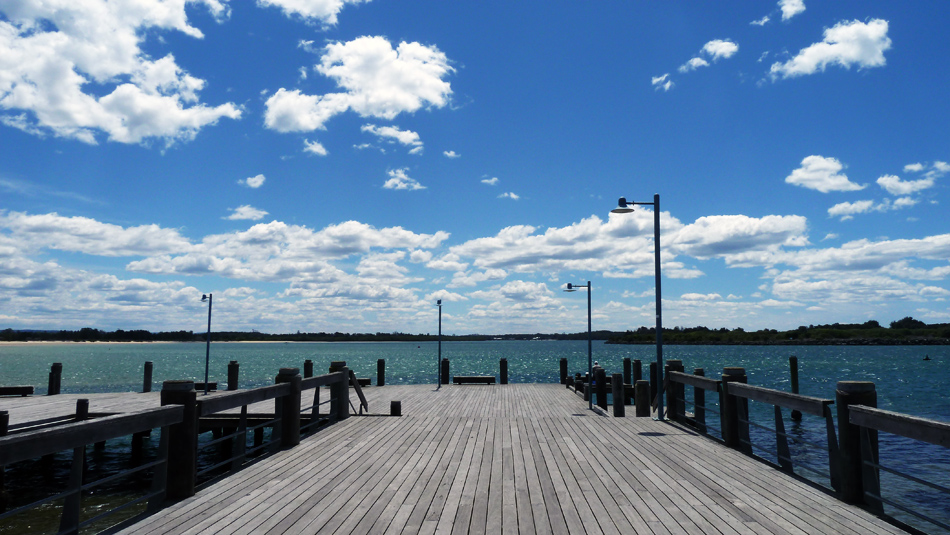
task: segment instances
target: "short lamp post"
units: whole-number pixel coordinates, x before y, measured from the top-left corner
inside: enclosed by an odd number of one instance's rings
[[[206,356],[204,380],[204,395],[207,395],[209,391],[209,363],[210,357],[211,325],[212,303],[212,294],[203,295],[201,301],[203,302],[208,301],[208,323],[206,341]]]
[[[438,355],[437,372],[436,376],[437,380],[437,389],[440,389],[442,381],[441,378],[442,358],[441,356],[442,334],[442,299],[437,300],[437,305],[439,310],[438,323]]]
[[[656,301],[655,307],[656,315],[656,346],[657,380],[657,419],[664,420],[663,365],[661,285],[661,265],[660,260],[661,256],[660,233],[660,195],[655,193],[653,202],[629,202],[623,197],[619,197],[618,206],[610,212],[615,213],[629,213],[634,211],[633,206],[640,205],[653,206],[654,216],[655,279]]]
[[[589,280],[586,285],[576,285],[571,283],[567,283],[567,288],[563,291],[568,292],[574,292],[578,288],[587,288],[588,306],[587,308],[588,316],[588,384],[591,391],[588,396],[589,402],[589,409],[592,410],[593,389],[589,386],[592,384],[593,377],[592,372],[592,342],[591,319],[591,290],[592,286]]]

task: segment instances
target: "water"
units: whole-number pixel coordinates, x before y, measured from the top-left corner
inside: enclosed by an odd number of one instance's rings
[[[664,359],[681,359],[688,374],[701,367],[709,377],[717,377],[727,365],[745,367],[749,384],[790,391],[788,356],[798,356],[801,394],[823,398],[834,398],[838,380],[874,381],[880,408],[950,423],[950,346],[664,346]],[[205,347],[203,343],[91,344],[0,344],[0,385],[34,384],[37,396],[45,393],[51,363],[63,363],[62,393],[141,391],[144,362],[153,361],[153,390],[159,390],[163,380],[182,379],[204,380]],[[377,359],[386,359],[386,384],[436,384],[438,350],[438,343],[212,343],[208,379],[226,384],[228,361],[239,361],[241,389],[272,384],[280,367],[303,367],[305,359],[313,360],[316,374],[325,373],[331,361],[343,360],[361,377],[376,378]],[[587,341],[491,341],[487,342],[442,342],[442,357],[450,360],[451,375],[498,375],[500,358],[507,358],[510,383],[558,383],[560,358],[568,358],[570,374],[587,372]],[[906,441],[881,434],[881,463],[894,466],[892,459],[899,459],[901,470],[950,486],[950,450]],[[645,377],[656,355],[654,346],[608,345],[595,341],[592,357],[610,373],[621,372],[623,358],[641,359]],[[914,508],[934,507],[928,513],[947,516],[947,496],[937,498],[933,491],[887,477],[881,482],[887,498],[914,501]],[[825,443],[823,421],[808,416],[802,426],[786,421],[787,431],[812,442]],[[792,445],[795,460],[827,471],[827,452]],[[753,421],[772,426],[771,408],[754,402],[750,408]],[[774,449],[774,434],[753,429],[753,441]],[[716,415],[708,414],[710,424],[718,426]]]

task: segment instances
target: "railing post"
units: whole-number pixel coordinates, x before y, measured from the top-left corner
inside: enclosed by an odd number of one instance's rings
[[[143,393],[151,392],[152,388],[153,366],[153,361],[146,361],[144,365],[143,388]]]
[[[313,377],[313,361],[310,359],[306,359],[304,363],[304,373],[303,377],[308,378]]]
[[[161,396],[161,405],[183,405],[183,422],[170,426],[169,434],[166,499],[173,501],[179,501],[194,495],[196,482],[198,425],[197,402],[197,395],[194,389],[194,382],[190,380],[163,381]]]
[[[441,373],[440,378],[441,384],[450,384],[450,363],[449,359],[443,359],[441,363]]]
[[[836,402],[839,438],[838,442],[841,461],[840,465],[841,475],[841,499],[847,503],[864,503],[864,486],[862,480],[861,441],[861,431],[859,427],[850,423],[849,418],[849,406],[854,405],[861,405],[877,408],[877,397],[874,383],[865,381],[838,381],[836,391]],[[877,456],[877,431],[868,429],[871,448],[875,459]]]
[[[329,368],[329,373],[333,373],[339,371],[345,367],[346,367],[346,361],[331,361]]]
[[[797,356],[789,356],[790,374],[790,380],[791,392],[794,394],[799,394],[799,378],[798,361]],[[802,412],[793,409],[790,416],[793,421],[801,421],[802,417]]]
[[[5,511],[6,507],[5,473],[5,467],[0,466],[0,512]],[[0,437],[6,436],[8,432],[9,420],[9,412],[5,410],[0,412]]]
[[[669,419],[676,421],[680,419],[685,414],[684,403],[684,385],[680,383],[669,382],[669,388],[667,398],[667,414]],[[671,359],[667,361],[665,377],[669,378],[669,372],[673,371],[678,372],[684,372],[684,367],[681,359]]]
[[[560,368],[560,384],[567,384],[568,370],[568,362],[567,358],[561,358],[559,362]]]
[[[726,446],[734,448],[740,448],[739,411],[739,403],[748,401],[728,394],[727,384],[731,382],[747,383],[747,377],[744,368],[740,367],[725,367],[722,377],[723,389],[721,393],[721,423],[722,437]]]
[[[85,459],[85,445],[74,447],[72,463],[68,486],[70,493],[65,497],[62,510],[59,533],[76,534],[79,527],[81,506],[81,489],[84,471]],[[76,409],[75,421],[82,421],[88,419],[89,399],[78,399]]]
[[[62,370],[62,363],[53,363],[51,366],[51,370],[49,374],[48,389],[47,395],[55,395],[60,394]]]
[[[623,374],[619,373],[616,373],[612,375],[611,387],[612,385],[613,415],[615,417],[625,417],[624,387]]]
[[[649,394],[650,394],[650,386],[648,381],[644,380],[637,380],[634,385],[635,409],[635,413],[636,417],[651,417],[651,410]]]
[[[705,422],[705,389],[698,387],[694,387],[694,419],[698,431],[703,434],[707,434],[707,430]],[[699,376],[704,376],[704,368],[694,368],[694,375]]]
[[[377,386],[385,386],[385,359],[377,359]]]
[[[299,373],[299,368],[281,368],[275,380],[276,384],[290,383],[291,391],[288,395],[276,399],[276,408],[281,418],[281,445],[285,448],[292,448],[300,443],[300,419],[301,387],[302,379]]]
[[[338,370],[342,374],[339,380],[331,385],[331,413],[335,412],[335,418],[338,420],[346,420],[349,416],[349,389],[348,385],[349,379],[349,369],[345,366]]]
[[[635,384],[638,380],[639,381],[643,379],[642,372],[642,363],[640,359],[635,359],[632,363],[632,380],[631,384]]]
[[[499,369],[500,371],[499,384],[508,384],[508,362],[506,358],[502,358],[499,362]]]
[[[239,364],[237,360],[233,360],[229,362],[227,369],[227,390],[230,391],[237,390],[239,383]]]

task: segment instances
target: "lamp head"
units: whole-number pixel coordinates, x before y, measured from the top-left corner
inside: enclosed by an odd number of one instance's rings
[[[633,203],[628,203],[625,197],[620,197],[618,201],[618,205],[616,209],[611,210],[611,213],[629,213],[634,211]]]
[[[437,300],[437,305],[440,306],[442,305],[442,300],[440,299]]]
[[[209,296],[205,294],[203,294],[201,300],[203,302],[207,301],[209,298]]]
[[[574,287],[572,283],[567,283],[567,288],[563,291],[568,292],[573,292],[577,291]]]

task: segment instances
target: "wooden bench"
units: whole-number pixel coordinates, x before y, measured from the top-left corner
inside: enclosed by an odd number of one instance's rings
[[[487,385],[495,384],[495,376],[453,376],[453,382],[456,384],[489,384]]]
[[[34,386],[22,385],[17,386],[12,386],[0,387],[0,396],[14,396],[18,395],[23,397],[33,395],[34,393]]]

